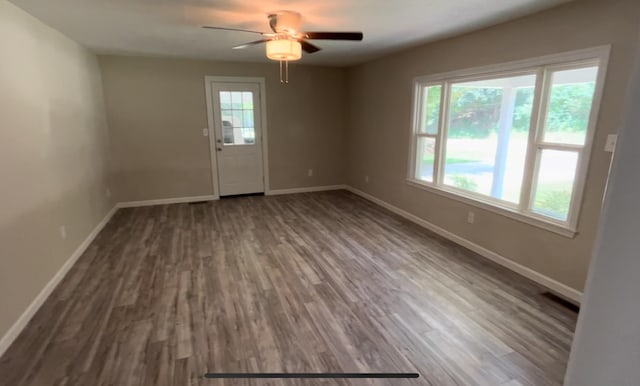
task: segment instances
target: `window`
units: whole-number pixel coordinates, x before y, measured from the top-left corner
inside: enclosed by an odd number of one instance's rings
[[[224,146],[231,145],[255,144],[254,114],[253,103],[253,93],[242,91],[220,91],[219,94],[222,119],[223,129],[223,142]]]
[[[566,234],[574,234],[597,107],[608,49],[595,49],[501,66],[500,71],[472,70],[415,79],[414,123],[409,181],[419,186],[491,209]]]

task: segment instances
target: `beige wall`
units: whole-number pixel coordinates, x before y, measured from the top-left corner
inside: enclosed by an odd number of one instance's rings
[[[0,337],[3,336],[75,250],[114,205],[106,198],[108,139],[104,114],[100,74],[96,57],[83,48],[4,0],[0,0],[0,176],[0,188],[2,199],[0,203]],[[66,225],[67,239],[63,241],[59,235],[59,225]]]
[[[284,86],[279,83],[278,63],[256,64],[114,56],[100,56],[108,118],[113,146],[119,201],[143,200],[206,195],[212,194],[209,146],[208,139],[202,135],[202,129],[208,126],[206,108],[204,79],[205,75],[266,77],[269,167],[271,189],[280,189],[339,184],[344,183],[344,141],[346,73],[344,69],[290,65],[290,84]],[[314,169],[313,177],[307,176],[307,169]]]
[[[607,134],[617,132],[634,53],[640,16],[640,2],[633,0],[578,0],[569,4],[498,26],[409,50],[350,69],[349,74],[348,162],[349,168],[348,182],[353,186],[423,218],[432,223],[578,290],[583,288],[593,243],[611,156],[603,151]],[[431,193],[406,185],[412,100],[412,77],[541,56],[612,43],[612,51],[589,172],[577,236],[571,239]],[[475,225],[466,224],[466,214],[470,209],[476,213]],[[370,176],[370,184],[365,184],[364,175]]]

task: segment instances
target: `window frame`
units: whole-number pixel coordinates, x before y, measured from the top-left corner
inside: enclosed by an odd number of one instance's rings
[[[417,77],[413,79],[413,91],[408,172],[406,182],[411,186],[431,192],[572,238],[576,235],[583,199],[586,180],[605,83],[610,52],[610,45],[545,56],[536,58]],[[505,201],[444,184],[444,172],[448,126],[449,97],[452,84],[471,81],[485,80],[523,75],[536,75],[534,96],[519,204]],[[554,72],[588,67],[598,66],[596,82],[584,145],[575,145],[544,142],[544,130],[548,109],[552,76]],[[577,152],[578,157],[570,207],[566,222],[534,212],[533,208],[537,178],[540,165],[541,153],[543,149]],[[438,129],[437,134],[420,133],[421,126],[423,94],[422,88],[441,85],[441,93]],[[435,138],[434,161],[432,182],[416,179],[418,137]]]

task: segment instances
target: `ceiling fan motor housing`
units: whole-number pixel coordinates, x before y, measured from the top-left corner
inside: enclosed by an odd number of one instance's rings
[[[300,32],[301,20],[301,14],[297,12],[291,11],[277,11],[269,14],[269,20],[271,28],[277,33],[285,33],[293,35]]]

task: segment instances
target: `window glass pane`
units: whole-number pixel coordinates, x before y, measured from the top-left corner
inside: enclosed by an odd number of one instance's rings
[[[242,110],[233,110],[232,113],[233,120],[232,122],[234,127],[243,127],[243,114]]]
[[[222,126],[223,134],[223,141],[225,145],[228,144],[233,144],[234,142],[234,135],[233,126],[232,122],[231,117],[225,117],[223,116]]]
[[[253,109],[253,101],[252,92],[242,92],[242,108],[245,109]]]
[[[250,145],[255,143],[254,111],[253,110],[253,93],[240,91],[222,91],[219,93],[220,99],[220,105],[222,137],[222,141],[224,145]]]
[[[235,109],[242,109],[242,92],[231,92],[232,108]]]
[[[253,144],[255,141],[255,129],[252,127],[246,127],[248,128],[243,128],[242,131],[243,139],[245,144]]]
[[[420,133],[437,134],[439,123],[439,119],[441,99],[441,86],[429,86],[422,89],[422,103],[420,115],[421,115],[420,129]]]
[[[533,196],[533,211],[540,214],[562,221],[566,221],[568,217],[574,185],[578,159],[578,152],[550,150],[545,149],[541,151],[537,180],[536,189]]]
[[[448,114],[449,126],[446,146],[444,184],[517,204],[519,202],[529,133],[536,76],[532,74],[520,76],[452,84]]]
[[[435,138],[429,137],[418,137],[416,157],[416,178],[423,181],[433,182],[434,163],[435,155]]]
[[[545,125],[544,142],[584,145],[589,121],[597,76],[598,66],[553,72],[551,79],[551,88]]]
[[[224,109],[230,109],[231,107],[231,97],[230,92],[222,91],[220,92],[219,92],[221,108]]]
[[[244,126],[247,127],[254,127],[254,121],[253,110],[243,110],[243,118]]]

